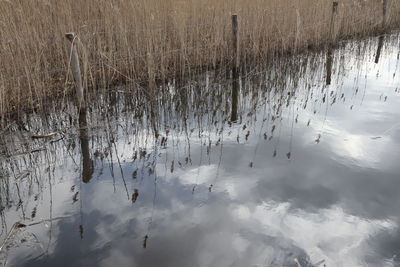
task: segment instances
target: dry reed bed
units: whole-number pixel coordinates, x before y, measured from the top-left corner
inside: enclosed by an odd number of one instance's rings
[[[332,7],[332,1],[308,0],[254,0],[250,1],[240,0],[140,0],[136,1],[120,0],[81,1],[71,0],[60,1],[48,0],[27,0],[7,1],[2,0],[0,4],[0,112],[4,121],[5,114],[28,108],[40,109],[49,97],[63,97],[71,91],[72,85],[71,78],[67,76],[68,62],[64,33],[73,31],[79,35],[79,49],[83,63],[84,80],[86,87],[93,91],[99,88],[105,90],[117,82],[138,82],[153,77],[163,78],[169,75],[192,72],[197,68],[203,66],[214,66],[231,61],[231,14],[238,13],[240,29],[240,42],[242,62],[250,64],[256,60],[265,61],[269,56],[279,53],[291,52],[322,45],[329,39],[329,25]],[[382,10],[382,1],[370,0],[340,0],[336,32],[339,38],[357,35],[363,35],[381,30]],[[388,27],[396,27],[400,22],[400,1],[389,1]],[[149,90],[150,95],[156,93]]]

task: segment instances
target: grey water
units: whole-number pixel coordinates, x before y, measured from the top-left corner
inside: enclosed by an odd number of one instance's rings
[[[400,266],[400,102],[399,35],[393,34],[380,39],[376,37],[345,42],[333,51],[312,52],[290,57],[284,56],[261,68],[247,70],[241,74],[238,91],[232,95],[235,85],[226,74],[209,71],[192,81],[174,80],[160,88],[160,95],[149,101],[139,101],[127,90],[117,90],[111,95],[99,95],[97,102],[79,120],[74,109],[62,104],[43,114],[27,115],[1,134],[0,179],[1,235],[0,260],[4,266],[203,266],[223,267],[264,266]]]

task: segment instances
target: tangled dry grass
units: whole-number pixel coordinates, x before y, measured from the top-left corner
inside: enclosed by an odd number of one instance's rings
[[[231,15],[235,13],[239,18],[240,46],[242,63],[248,65],[267,60],[278,54],[318,47],[326,43],[329,38],[329,30],[332,8],[332,1],[310,0],[141,0],[134,1],[118,0],[79,1],[73,0],[58,1],[50,0],[21,0],[9,1],[1,0],[0,5],[0,112],[4,120],[5,114],[25,109],[40,109],[49,98],[66,96],[71,91],[72,85],[67,75],[68,61],[64,32],[77,32],[80,53],[83,65],[84,81],[89,93],[107,89],[119,82],[128,82],[137,83],[152,78],[163,79],[169,75],[192,73],[205,66],[214,67],[228,62],[232,59],[231,46]],[[339,38],[364,35],[382,30],[382,2],[374,0],[342,0],[339,4],[339,11],[335,23],[335,32]],[[389,0],[387,26],[392,29],[400,24],[400,2]],[[157,93],[149,90],[150,95]]]

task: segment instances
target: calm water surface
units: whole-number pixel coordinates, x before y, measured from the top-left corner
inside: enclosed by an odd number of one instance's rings
[[[334,52],[332,82],[326,86],[326,58],[324,53],[279,60],[266,71],[254,70],[244,75],[240,82],[237,121],[231,122],[231,83],[222,82],[211,73],[179,90],[177,82],[169,84],[153,112],[132,107],[129,94],[119,93],[113,96],[114,106],[99,104],[87,114],[87,128],[82,121],[80,131],[68,111],[27,118],[25,127],[12,126],[8,132],[3,134],[1,198],[2,232],[1,262],[8,266],[192,266],[233,267],[256,266],[400,266],[400,95],[399,36],[387,36],[376,64],[378,38],[345,44]],[[47,138],[31,139],[31,135],[45,134],[59,129],[66,131]],[[26,227],[12,228],[15,222],[23,223]],[[72,123],[75,127],[66,129]]]

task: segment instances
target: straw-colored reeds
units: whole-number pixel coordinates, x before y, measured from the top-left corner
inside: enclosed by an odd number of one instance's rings
[[[131,82],[138,85],[142,81],[161,79],[175,74],[192,73],[198,68],[206,66],[214,67],[232,61],[232,38],[231,15],[238,14],[241,62],[251,63],[255,61],[263,61],[276,54],[299,51],[324,44],[328,41],[332,8],[332,1],[310,0],[157,0],[109,0],[87,1],[66,0],[62,1],[46,0],[14,0],[10,1],[0,0],[0,114],[3,118],[6,113],[29,108],[40,109],[47,99],[66,96],[73,89],[65,37],[65,32],[75,32],[78,37],[77,44],[82,63],[83,82],[88,91],[104,90],[119,82]],[[344,0],[339,2],[338,14],[335,20],[335,30],[339,38],[365,34],[382,30],[382,1],[372,0]],[[400,21],[400,1],[389,0],[387,11],[387,28],[397,27]],[[155,86],[150,86],[148,94],[154,95]]]

